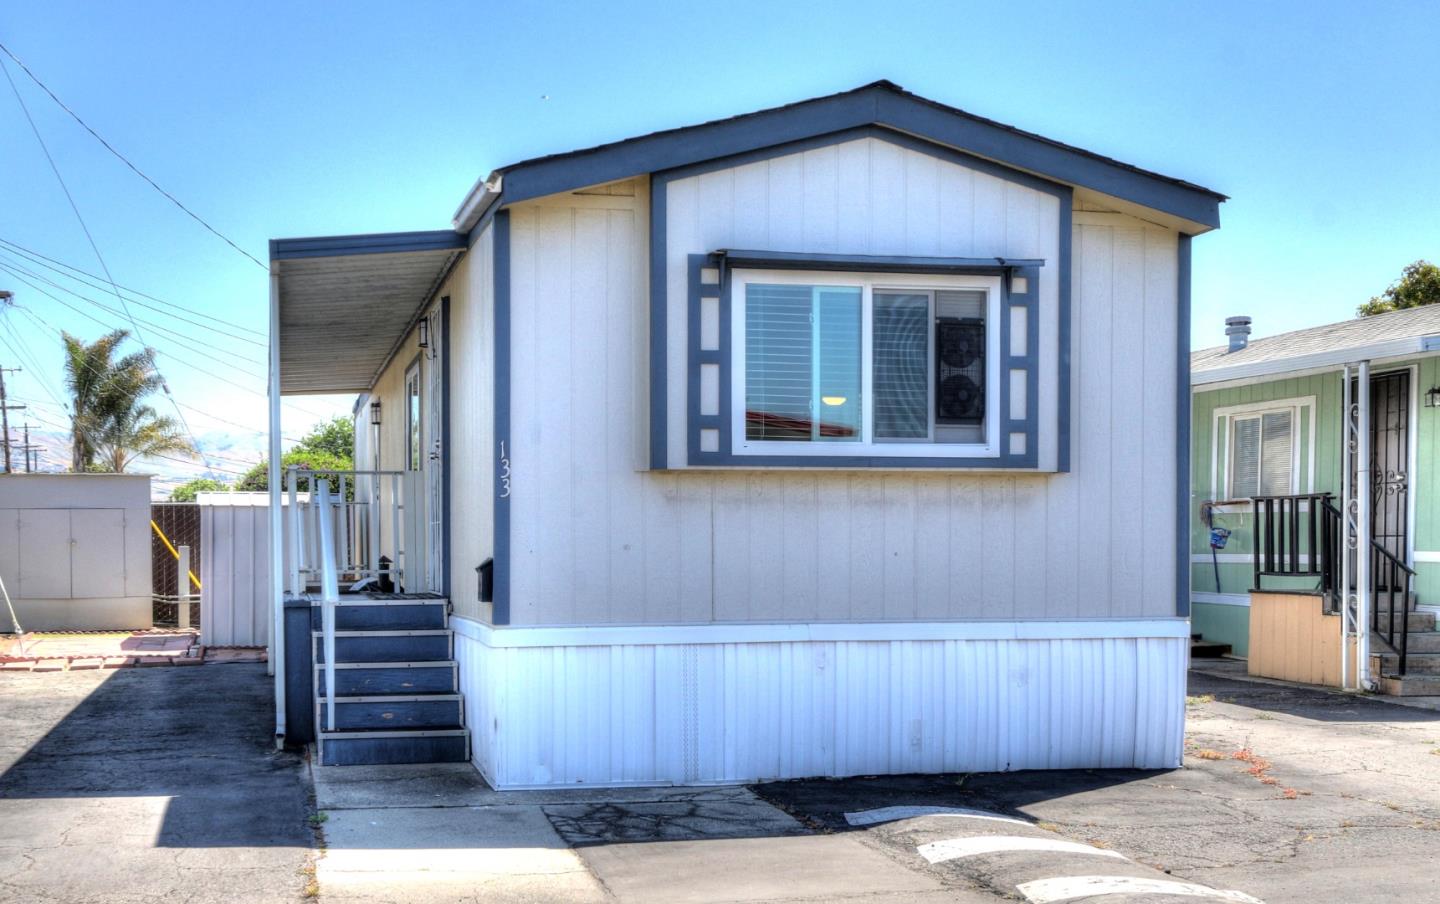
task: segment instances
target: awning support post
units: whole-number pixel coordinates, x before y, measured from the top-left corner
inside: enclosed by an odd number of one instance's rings
[[[285,700],[284,635],[285,568],[283,537],[281,482],[281,410],[279,276],[273,268],[270,276],[269,383],[269,443],[268,476],[270,530],[270,588],[273,608],[267,670],[274,678],[276,738],[284,738],[287,728]]]

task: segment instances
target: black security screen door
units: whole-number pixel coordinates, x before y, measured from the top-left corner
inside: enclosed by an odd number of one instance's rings
[[[1370,387],[1370,431],[1372,463],[1371,474],[1372,533],[1374,540],[1401,562],[1407,561],[1409,475],[1410,405],[1410,371],[1404,370],[1372,376]]]

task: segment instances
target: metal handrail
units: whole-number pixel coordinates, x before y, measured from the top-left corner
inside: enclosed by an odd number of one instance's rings
[[[339,601],[338,574],[336,566],[331,508],[332,504],[328,481],[322,478],[316,481],[316,493],[319,509],[318,530],[319,548],[318,552],[321,568],[321,595],[323,650],[326,687],[326,718],[328,730],[335,731],[335,606]]]
[[[293,465],[286,468],[290,534],[289,591],[294,596],[302,595],[307,585],[321,577],[316,545],[318,538],[313,526],[320,510],[313,492],[303,500],[298,492],[301,477],[308,480],[312,489],[322,480],[335,479],[336,490],[326,511],[333,519],[337,508],[342,516],[332,523],[332,531],[339,530],[337,573],[350,576],[347,580],[377,579],[403,586],[410,565],[405,533],[402,529],[402,513],[407,509],[406,470],[304,468]],[[382,565],[380,543],[382,508],[386,506],[381,489],[384,480],[389,480],[389,513],[394,559]],[[347,486],[347,482],[354,488],[354,500]]]
[[[1332,503],[1333,495],[1328,492],[1278,496],[1256,496],[1252,498],[1252,520],[1254,589],[1262,589],[1262,577],[1313,577],[1318,579],[1321,591],[1329,598],[1338,588],[1337,572],[1339,532],[1339,512]],[[1302,504],[1308,504],[1308,512],[1302,512]]]
[[[1372,583],[1377,599],[1382,592],[1387,600],[1385,628],[1381,626],[1380,607],[1373,604],[1370,609],[1372,631],[1382,636],[1398,656],[1398,675],[1403,677],[1407,670],[1410,605],[1415,570],[1403,562],[1381,543],[1371,538],[1372,567],[1371,572]],[[1382,573],[1378,565],[1386,566],[1384,589],[1380,589],[1380,577]],[[1397,589],[1400,595],[1401,604],[1397,613],[1396,601]],[[1396,622],[1398,613],[1400,622],[1397,629]]]
[[[1337,612],[1347,619],[1352,618],[1349,605],[1343,603],[1348,591],[1341,577],[1343,535],[1341,510],[1333,503],[1333,493],[1316,493],[1281,496],[1257,496],[1252,498],[1254,589],[1261,590],[1263,577],[1316,577],[1326,600],[1327,612]],[[1398,656],[1398,674],[1404,676],[1407,671],[1410,599],[1416,571],[1372,537],[1367,582],[1372,601],[1386,600],[1382,616],[1382,606],[1371,604],[1368,613],[1369,630],[1386,641]],[[1309,513],[1301,511],[1301,503],[1309,503]]]

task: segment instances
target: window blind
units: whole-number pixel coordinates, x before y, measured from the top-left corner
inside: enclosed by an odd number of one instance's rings
[[[1258,495],[1284,495],[1293,492],[1294,428],[1292,411],[1279,411],[1232,419],[1232,433],[1229,496],[1233,498],[1246,498]]]

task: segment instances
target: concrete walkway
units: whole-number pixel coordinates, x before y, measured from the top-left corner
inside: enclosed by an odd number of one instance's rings
[[[996,899],[903,866],[856,836],[819,833],[742,787],[672,790],[638,789],[498,793],[490,790],[467,764],[460,765],[318,768],[313,771],[326,848],[316,867],[321,899],[327,902],[612,902],[675,904],[682,902],[738,902],[843,901],[981,904]]]
[[[0,672],[0,900],[10,904],[150,904],[170,902],[296,902],[307,885],[312,832],[307,823],[308,793],[297,756],[274,752],[271,686],[260,664],[234,664],[182,669],[160,668],[55,672]]]

